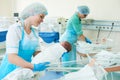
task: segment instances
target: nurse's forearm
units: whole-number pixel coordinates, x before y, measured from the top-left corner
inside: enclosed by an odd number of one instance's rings
[[[83,34],[79,36],[79,40],[81,40],[85,41],[85,36]]]
[[[21,67],[26,68],[33,69],[33,64],[30,63],[26,61],[21,58],[16,54],[9,54],[8,57],[8,59],[11,63]]]
[[[120,66],[115,66],[117,67],[106,68],[104,69],[108,72],[120,71]]]

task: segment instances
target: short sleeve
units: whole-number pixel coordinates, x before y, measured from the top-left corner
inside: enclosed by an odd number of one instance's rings
[[[20,37],[21,32],[19,27],[17,26],[19,25],[13,25],[9,27],[8,32],[6,38],[6,53],[9,54],[15,53],[18,54],[19,45]]]

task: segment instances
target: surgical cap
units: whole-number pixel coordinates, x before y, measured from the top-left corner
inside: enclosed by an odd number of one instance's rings
[[[86,6],[78,6],[77,8],[79,13],[87,15],[88,13],[89,15],[89,11],[90,12],[88,7]]]
[[[31,4],[24,9],[21,13],[20,18],[22,18],[24,20],[30,16],[39,15],[37,14],[42,14],[47,15],[48,13],[46,8],[43,4],[39,3],[35,3]]]

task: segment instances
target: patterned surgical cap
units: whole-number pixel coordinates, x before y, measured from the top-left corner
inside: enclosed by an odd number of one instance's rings
[[[86,6],[78,6],[77,8],[79,13],[83,14],[87,14],[86,15],[90,13],[90,11],[88,7]]]
[[[24,20],[30,16],[33,16],[38,14],[42,14],[47,15],[48,13],[46,7],[42,4],[38,2],[39,3],[33,3],[26,7],[21,13],[20,18],[22,18]]]

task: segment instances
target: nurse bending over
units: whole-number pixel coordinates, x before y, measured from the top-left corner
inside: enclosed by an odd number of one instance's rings
[[[46,7],[40,3],[34,3],[28,6],[21,12],[20,21],[17,23],[16,23],[9,27],[6,39],[6,53],[4,57],[0,66],[0,80],[1,80],[7,75],[14,70],[19,67],[28,68],[34,71],[42,71],[46,69],[48,66],[46,65],[50,63],[48,62],[41,63],[35,64],[31,64],[31,60],[32,56],[34,56],[40,52],[40,48],[38,40],[38,31],[31,27],[33,26],[37,27],[41,22],[43,22],[44,17],[48,14]]]

